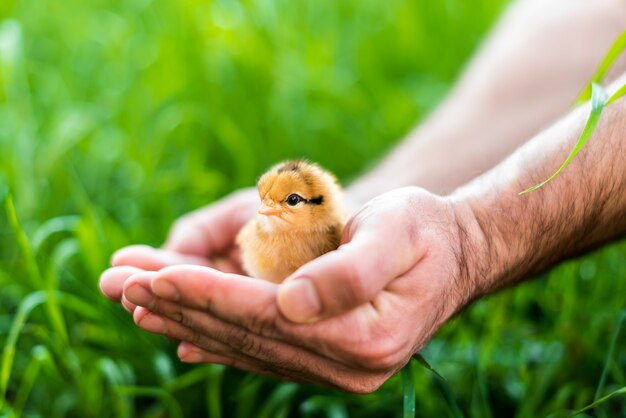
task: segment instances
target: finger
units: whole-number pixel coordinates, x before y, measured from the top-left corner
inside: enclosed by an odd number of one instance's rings
[[[233,360],[244,362],[254,367],[256,372],[273,371],[273,376],[319,384],[325,383],[320,377],[308,376],[301,366],[296,367],[282,360],[280,352],[271,354],[272,364],[268,364],[264,359],[267,355],[257,356],[251,356],[246,352],[238,349],[238,345],[232,342],[226,343],[188,328],[178,322],[162,316],[145,308],[138,307],[134,315],[134,319],[137,325],[146,331],[165,336],[171,339],[181,341],[187,341],[207,352]],[[303,362],[308,360],[301,354],[298,359]],[[246,342],[245,347],[247,352],[248,347]]]
[[[246,222],[254,216],[254,212],[260,203],[257,192],[253,189],[246,189],[230,196],[217,203],[198,210],[182,217],[174,224],[163,247],[172,251],[193,255],[205,257],[224,252],[234,244],[237,233]]]
[[[99,286],[102,293],[109,299],[119,302],[122,296],[123,286],[125,281],[134,274],[142,271],[141,269],[129,266],[121,266],[107,269],[100,276]]]
[[[127,280],[124,282],[122,298],[138,308],[133,309],[135,319],[137,319],[137,315],[143,315],[144,313],[143,308],[151,308],[153,305],[154,298],[150,291],[151,282],[157,274],[156,272],[148,271],[142,271],[133,275]]]
[[[230,322],[241,324],[249,324],[251,320],[270,321],[277,316],[278,312],[275,308],[276,285],[266,281],[233,274],[226,274],[212,268],[186,265],[168,267],[156,273],[148,284],[154,295],[167,300],[178,302],[183,306],[209,312],[213,312],[221,318]]]
[[[125,284],[124,297],[135,304],[178,321],[190,320],[184,316],[184,312],[200,312],[203,316],[207,331],[222,333],[213,335],[218,339],[225,340],[234,337],[229,335],[228,330],[233,327],[252,332],[270,338],[276,335],[270,325],[275,322],[275,316],[278,312],[275,307],[273,311],[266,305],[274,305],[275,292],[266,292],[264,297],[260,287],[249,289],[242,287],[232,290],[228,289],[236,279],[230,280],[223,280],[221,284],[228,284],[227,289],[220,289],[220,285],[212,284],[209,276],[203,275],[194,275],[189,273],[190,268],[186,266],[188,281],[178,280],[176,285],[182,287],[182,298],[166,299],[157,296],[153,293],[154,281],[160,278],[161,273],[153,272],[141,272],[131,277]],[[254,279],[249,279],[253,283],[265,284],[266,282]],[[217,315],[210,315],[213,310]],[[294,326],[285,322],[289,326]]]
[[[177,353],[181,361],[188,363],[205,363],[220,364],[239,369],[248,372],[284,380],[286,379],[298,383],[314,383],[301,378],[291,378],[279,373],[272,367],[260,367],[253,362],[243,360],[217,354],[203,350],[203,349],[188,342],[183,341],[179,344]]]
[[[211,313],[215,316],[232,324],[236,324],[257,334],[272,337],[288,335],[293,336],[293,329],[285,330],[280,327],[284,325],[294,329],[294,325],[281,318],[275,303],[276,297],[276,284],[261,280],[233,274],[225,274],[215,269],[196,266],[173,266],[162,270],[151,277],[138,275],[141,280],[137,282],[146,287],[155,296],[181,305],[185,307]],[[150,295],[140,293],[141,298],[133,300],[141,305],[145,301],[154,302]],[[298,337],[304,337],[308,332],[304,328]],[[132,294],[128,298],[136,298],[137,294]]]
[[[388,224],[385,229],[377,226],[372,228],[357,231],[351,240],[334,251],[328,253],[314,260],[300,268],[279,286],[277,300],[281,313],[291,321],[299,323],[313,322],[320,319],[341,314],[372,300],[390,281],[409,270],[415,262],[415,256],[408,247],[403,233],[395,234],[386,229],[394,226]]]
[[[296,381],[302,381],[334,387],[339,387],[353,391],[362,391],[365,386],[370,387],[374,384],[380,384],[394,373],[398,367],[388,368],[380,371],[361,368],[355,368],[318,355],[303,349],[252,334],[244,330],[217,320],[207,327],[206,314],[188,309],[183,316],[186,324],[203,324],[200,330],[142,308],[137,308],[134,319],[140,327],[150,332],[165,335],[172,339],[190,342],[206,351],[228,358],[232,361],[244,362],[254,367],[256,372],[273,371],[274,375]],[[215,334],[215,325],[225,329]]]
[[[389,347],[396,349],[390,340],[381,346],[372,343],[372,338],[381,339],[376,327],[378,313],[372,304],[365,304],[347,314],[315,324],[296,324],[283,317],[278,310],[276,303],[276,285],[266,281],[222,273],[210,268],[194,266],[173,266],[157,272],[137,274],[126,282],[125,295],[131,302],[168,315],[173,319],[180,319],[183,312],[193,309],[202,312],[209,321],[213,319],[232,325],[236,325],[255,334],[320,353],[339,362],[380,369],[385,369],[397,353],[387,353]],[[382,297],[380,304],[385,304]],[[222,335],[218,339],[227,338]]]
[[[142,321],[144,317],[151,314],[150,310],[146,308],[141,306],[137,306],[133,313],[133,319],[138,326]],[[149,330],[145,329],[150,332],[162,334],[163,333],[159,330],[160,331],[153,330]]]
[[[312,375],[301,366],[295,367],[294,362],[281,359],[281,355],[274,353],[269,356],[271,363],[266,362],[268,356],[260,355],[252,356],[245,352],[249,350],[248,343],[244,343],[246,350],[239,350],[239,344],[228,339],[229,345],[219,340],[197,332],[175,321],[144,308],[138,307],[133,316],[136,324],[146,331],[166,336],[174,340],[183,341],[206,354],[212,354],[229,360],[229,363],[220,363],[230,365],[233,360],[249,366],[246,370],[294,381],[319,384],[325,384],[325,380],[317,376]],[[186,360],[191,362],[193,355],[186,354]],[[301,355],[297,358],[302,362],[306,361],[305,356]],[[270,344],[268,349],[276,349],[275,344]],[[278,347],[279,350],[285,351],[285,347]]]
[[[244,311],[251,313],[244,319],[231,314],[220,317],[209,312],[184,307],[179,303],[157,297],[151,293],[149,275],[142,273],[126,282],[125,296],[132,302],[164,317],[180,323],[195,332],[230,345],[235,349],[256,357],[263,351],[278,344],[303,352],[313,353],[318,357],[358,369],[383,371],[391,368],[402,359],[402,350],[397,349],[401,344],[379,341],[368,325],[372,316],[372,305],[365,305],[366,308],[355,310],[353,315],[322,323],[318,326],[298,325],[268,313],[278,314],[275,304],[275,295],[268,295],[266,304],[250,309],[247,305],[257,304],[257,300],[239,301],[234,307],[236,312]],[[225,310],[225,306],[219,306],[223,298],[216,297],[215,304],[211,301],[211,310]],[[276,353],[269,352],[264,358],[270,361],[278,357]],[[154,275],[159,273],[148,273]]]
[[[112,257],[111,264],[114,266],[133,266],[145,270],[157,271],[165,267],[173,265],[187,264],[202,265],[207,266],[211,263],[205,258],[191,255],[183,254],[172,251],[158,249],[145,245],[133,245],[118,250]]]
[[[157,297],[178,303],[182,306],[210,313],[223,320],[243,327],[255,333],[273,338],[302,339],[308,340],[314,330],[291,323],[281,316],[276,305],[276,297],[277,285],[268,281],[232,274],[225,274],[215,269],[197,266],[173,266],[159,271],[151,280],[148,288]]]

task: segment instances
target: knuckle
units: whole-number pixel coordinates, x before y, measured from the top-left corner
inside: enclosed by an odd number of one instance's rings
[[[188,314],[182,311],[176,311],[178,312],[174,312],[172,316],[177,318],[178,319],[171,318],[175,320],[185,327],[187,328],[194,329],[196,325],[196,321]]]
[[[155,313],[160,313],[158,314],[164,313],[164,312],[161,301],[157,298],[155,298],[149,302],[146,307],[149,310]]]
[[[241,346],[240,350],[248,355],[252,357],[256,357],[260,354],[261,350],[261,346],[258,341],[255,337],[250,335],[251,334],[247,334],[241,341]]]
[[[245,353],[253,357],[257,356],[261,350],[261,346],[253,335],[244,329],[237,327],[231,327],[228,331],[226,337],[226,343],[237,350]]]
[[[270,320],[270,318],[275,318],[275,307],[271,305],[264,305],[257,307],[252,315],[249,316],[246,326],[250,332],[263,337],[274,337],[277,333],[277,325],[274,320]]]
[[[204,341],[203,337],[200,333],[195,331],[191,331],[189,335],[189,337],[187,341],[197,346],[202,346]]]
[[[186,327],[191,328],[195,325],[195,321],[189,317],[189,311],[185,310],[178,304],[159,298],[155,298],[150,304],[148,308],[151,311],[165,317]]]

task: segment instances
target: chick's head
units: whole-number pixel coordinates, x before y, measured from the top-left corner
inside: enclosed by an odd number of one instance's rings
[[[258,180],[258,189],[262,204],[258,212],[261,223],[267,230],[286,229],[310,230],[324,228],[344,217],[343,200],[341,189],[334,176],[316,164],[303,161],[287,161],[274,166]]]

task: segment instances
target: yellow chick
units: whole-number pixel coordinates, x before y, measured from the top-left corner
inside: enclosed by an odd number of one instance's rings
[[[346,213],[344,209],[342,191],[334,176],[316,164],[300,160],[294,160],[278,164],[262,175],[257,184],[262,204],[258,211],[258,215],[244,226],[237,237],[237,243],[240,247],[243,266],[250,276],[279,283],[301,266],[311,260],[338,247],[346,218]]]

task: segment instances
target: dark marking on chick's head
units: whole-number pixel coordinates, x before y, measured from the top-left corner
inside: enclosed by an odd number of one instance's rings
[[[308,204],[319,205],[323,204],[324,200],[324,196],[323,195],[319,195],[319,196],[309,199],[305,202]]]
[[[294,161],[288,161],[284,163],[279,167],[278,168],[277,173],[282,173],[286,171],[291,171],[298,172],[300,169],[300,161],[296,160],[292,160]]]

